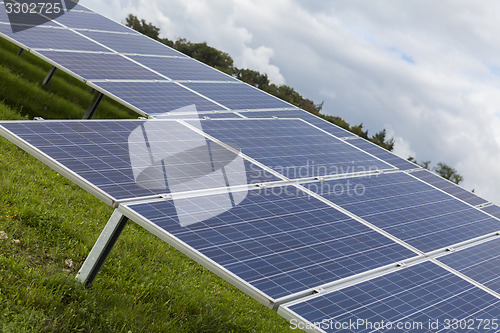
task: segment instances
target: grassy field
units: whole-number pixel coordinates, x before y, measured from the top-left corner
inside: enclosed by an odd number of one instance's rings
[[[156,238],[132,222],[128,224],[91,289],[84,289],[74,278],[112,212],[110,208],[66,179],[4,139],[0,137],[0,332],[290,332],[289,323],[165,243]],[[93,96],[87,86],[58,71],[48,87],[39,86],[51,66],[26,53],[16,56],[17,48],[9,43],[0,40],[0,120],[27,119],[38,115],[47,119],[81,118]],[[138,115],[109,100],[104,100],[96,116],[103,118],[132,118]]]

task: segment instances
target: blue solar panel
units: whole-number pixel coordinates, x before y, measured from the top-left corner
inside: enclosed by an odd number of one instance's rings
[[[186,83],[185,85],[191,89],[233,110],[253,109],[272,108],[288,108],[293,106],[279,99],[249,85],[242,83]]]
[[[104,17],[104,16],[94,13],[87,12],[83,12],[71,10],[65,14],[56,19],[56,21],[70,28],[77,29],[87,29],[107,31],[115,32],[136,33],[135,31],[111,20]]]
[[[10,23],[8,16],[5,10],[5,8],[2,3],[0,6],[0,22],[6,23]]]
[[[59,26],[51,21],[45,22],[47,19],[41,16],[25,15],[16,15],[14,23],[18,24],[30,26],[38,25],[45,26]],[[3,4],[0,4],[0,22],[2,22],[10,25],[11,21],[10,21]]]
[[[87,80],[104,79],[124,79],[147,80],[162,80],[163,78],[120,55],[114,54],[92,53],[81,53],[53,51],[40,51],[39,53],[48,58],[59,65],[68,69],[72,72]]]
[[[225,142],[232,142],[241,147],[242,152],[291,179],[371,171],[381,169],[390,169],[391,167],[383,162],[374,158],[336,138],[319,130],[300,120],[288,119],[264,119],[260,120],[254,119],[230,120],[216,120],[202,121],[203,130],[210,135]]]
[[[497,239],[456,252],[452,253],[438,259],[443,263],[497,292],[500,293],[500,240]]]
[[[392,153],[387,150],[368,141],[361,138],[357,138],[355,139],[349,140],[349,143],[369,153],[402,170],[409,170],[418,168],[419,166],[400,157]]]
[[[241,119],[243,118],[234,113],[230,112],[210,112],[206,113],[186,114],[180,114],[173,112],[175,113],[157,114],[149,114],[157,119],[196,119],[196,118],[200,119],[204,118],[215,119]]]
[[[0,32],[29,48],[34,49],[51,49],[68,50],[91,51],[104,52],[108,50],[89,40],[79,35],[72,31],[66,29],[58,28],[34,27],[27,30],[21,31],[14,34],[9,25],[0,24]]]
[[[176,56],[183,57],[183,54],[170,48],[163,44],[141,34],[121,34],[101,32],[85,31],[81,31],[81,33],[94,40],[120,53],[135,54],[157,55],[166,56]]]
[[[499,221],[460,201],[404,173],[394,173],[374,176],[329,181],[304,185],[331,201],[422,251],[426,252],[442,248],[499,230],[500,226]]]
[[[493,331],[490,322],[487,330],[485,324],[476,320],[485,318],[496,319],[500,317],[500,300],[494,296],[476,287],[433,263],[426,262],[421,264],[341,290],[319,296],[310,300],[286,307],[291,311],[312,323],[323,323],[323,325],[317,324],[326,332],[405,332],[457,332],[463,330],[451,328],[452,320],[473,320],[473,328],[467,331],[480,332]],[[381,330],[372,326],[383,323],[393,323],[392,331],[385,326]],[[408,327],[397,328],[397,322]],[[342,330],[342,323],[347,326]],[[428,326],[435,323],[439,326]],[[352,322],[360,325],[350,325]]]
[[[104,90],[148,114],[159,114],[178,109],[190,105],[195,104],[198,111],[204,111],[223,110],[223,108],[196,94],[172,82],[161,81],[159,82],[96,82],[95,84]]]
[[[415,253],[294,186],[273,187],[250,191],[227,187],[280,180],[235,153],[241,146],[242,152],[289,178],[300,178],[397,168],[404,170],[417,168],[414,164],[362,139],[342,141],[337,137],[351,137],[351,133],[293,106],[187,57],[177,51],[77,5],[74,10],[57,19],[60,23],[77,30],[88,38],[67,29],[39,27],[13,34],[8,24],[0,24],[0,32],[28,48],[57,50],[38,53],[86,80],[95,80],[98,88],[138,110],[163,118],[175,118],[165,113],[190,105],[204,113],[175,115],[180,119],[209,117],[214,120],[188,120],[191,125],[236,148],[231,151],[195,132],[177,121],[106,121],[0,122],[0,132],[40,159],[110,204],[126,199],[129,204],[118,208],[139,219],[173,244],[245,290],[251,290],[272,301],[301,292],[311,293],[313,288],[412,257]],[[403,172],[312,183],[305,185],[311,190],[422,251],[427,252],[500,230],[500,221],[427,184],[432,185],[472,205],[482,204],[486,201],[425,171],[413,173],[419,180]],[[430,261],[376,279],[289,306],[287,310],[309,321],[363,319],[369,322],[407,320],[429,324],[430,320],[452,318],[498,318],[500,302],[493,296]],[[442,262],[500,293],[500,243],[498,239],[439,258]],[[246,118],[300,118],[333,135],[327,134],[300,120],[264,120],[240,119],[237,113],[211,113],[227,109],[241,110]],[[500,218],[500,207],[490,205],[483,210]],[[161,74],[157,75],[111,50],[121,53]],[[0,21],[9,22],[1,5]],[[165,79],[191,81],[182,85]],[[160,194],[176,193],[169,201]],[[45,26],[59,26],[52,21]],[[128,201],[140,198],[140,203]]]
[[[201,159],[205,156],[220,156],[220,146],[206,142],[205,138],[177,122],[169,121],[125,121],[120,121],[4,122],[0,123],[4,127],[64,167],[85,180],[83,184],[87,189],[91,186],[98,188],[110,198],[118,200],[171,192],[174,187],[178,191],[182,190],[211,188],[224,186],[212,179],[210,173],[217,161],[211,163]],[[278,180],[256,166],[245,161],[239,168],[229,165],[225,168],[226,177],[237,179],[229,185],[243,185],[248,183]],[[207,176],[201,177],[204,168],[210,168]]]
[[[421,171],[412,173],[412,175],[444,191],[449,194],[466,202],[474,206],[486,203],[488,201],[479,197],[473,193],[462,188],[447,180],[442,177],[435,174],[427,170],[423,170]]]
[[[270,118],[274,117],[283,118],[297,118],[302,119],[308,122],[313,125],[318,127],[325,131],[338,137],[347,137],[355,135],[339,127],[316,116],[306,111],[299,109],[295,110],[287,110],[265,111],[242,111],[241,114],[246,117],[251,118]]]
[[[252,191],[248,192],[241,203],[211,218],[205,219],[203,217],[214,215],[211,211],[218,212],[221,197],[214,195],[188,199],[131,205],[131,209],[152,223],[164,230],[169,237],[175,237],[272,298],[276,299],[345,277],[398,261],[405,258],[414,257],[414,253],[329,206],[311,197],[292,186],[287,187]],[[201,216],[200,222],[187,226],[182,226],[183,215],[194,216]],[[192,207],[185,214],[175,206]]]
[[[214,81],[238,81],[230,76],[208,66],[190,58],[173,58],[163,57],[141,56],[131,56],[132,59],[162,74],[173,80]]]
[[[485,207],[481,209],[481,210],[490,214],[500,219],[500,207],[496,205],[492,205]]]

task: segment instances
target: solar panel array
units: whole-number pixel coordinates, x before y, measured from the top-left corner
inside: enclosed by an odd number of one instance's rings
[[[4,14],[0,9],[0,35],[80,79],[99,91],[140,113],[157,118],[153,120],[63,121],[24,121],[0,122],[1,134],[125,215],[267,306],[275,308],[299,327],[314,331],[337,332],[339,326],[353,321],[361,326],[340,327],[346,331],[362,332],[378,330],[372,326],[382,322],[424,325],[421,330],[446,329],[446,319],[498,319],[500,312],[500,208],[473,194],[343,129],[256,89],[91,11],[79,6],[52,22],[13,34]],[[481,323],[475,322],[474,331],[484,331]],[[195,105],[196,109],[177,110],[187,105]],[[418,329],[405,327],[399,331],[414,331]]]
[[[63,70],[85,82],[97,90],[125,104],[141,114],[151,115],[160,114],[175,110],[185,105],[183,101],[189,100],[196,104],[198,111],[249,110],[267,109],[272,110],[288,109],[299,110],[293,106],[239,81],[228,75],[213,69],[177,51],[93,12],[85,10],[83,6],[77,6],[78,10],[72,10],[53,21],[13,34],[5,11],[0,17],[0,35]]]
[[[500,299],[494,295],[452,273],[448,270],[432,262],[426,262],[337,291],[328,293],[282,307],[278,311],[286,317],[293,317],[297,315],[309,322],[312,328],[312,323],[323,332],[371,332],[384,331],[407,332],[461,332],[466,330],[473,332],[494,332],[498,330],[498,326],[490,324],[500,316]]]

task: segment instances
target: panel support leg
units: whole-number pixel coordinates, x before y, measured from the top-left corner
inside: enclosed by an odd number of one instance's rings
[[[76,279],[83,283],[85,287],[90,287],[112,249],[128,220],[128,218],[124,216],[116,210],[115,210],[99,237],[77,275],[76,274]]]
[[[22,48],[20,48],[17,54],[19,56],[23,53],[24,49]]]
[[[93,100],[92,100],[91,104],[87,110],[83,118],[81,119],[90,119],[92,118],[104,96],[101,92],[97,92],[94,96]]]
[[[54,66],[53,66],[50,71],[49,71],[42,84],[42,87],[46,86],[49,83],[53,76],[57,68]]]

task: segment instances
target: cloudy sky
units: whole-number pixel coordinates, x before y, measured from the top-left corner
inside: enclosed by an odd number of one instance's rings
[[[286,0],[81,0],[82,4],[121,23],[130,12],[160,27],[162,37],[173,39],[182,37],[193,42],[205,42],[230,54],[238,67],[246,67],[267,73],[273,83],[290,85],[304,96],[318,103],[324,101],[324,113],[341,116],[352,124],[363,123],[372,135],[385,127],[396,140],[395,152],[403,157],[414,156],[420,161],[431,160],[433,164],[442,161],[456,168],[465,178],[463,186],[500,205],[500,1],[440,0],[401,1],[397,0],[364,1]]]

